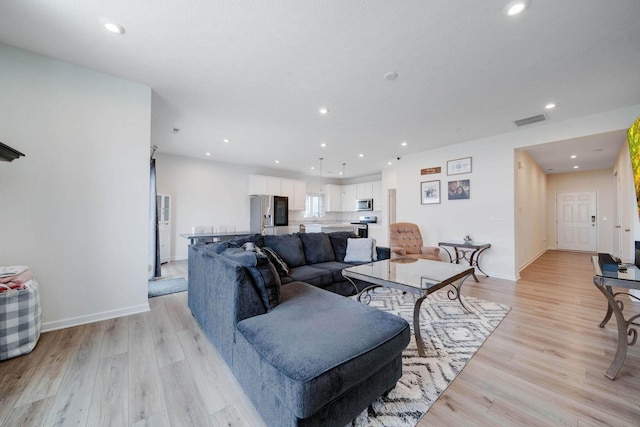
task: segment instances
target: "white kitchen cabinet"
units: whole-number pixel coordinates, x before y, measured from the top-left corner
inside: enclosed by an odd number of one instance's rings
[[[271,195],[282,195],[281,186],[281,178],[275,177],[267,176],[267,193],[264,194]]]
[[[285,196],[289,198],[289,209],[291,209],[292,204],[292,200],[295,196],[294,187],[294,180],[290,179],[282,178],[280,180],[280,193],[275,195]]]
[[[299,180],[294,180],[294,203],[290,205],[289,209],[297,211],[304,211],[306,208],[306,182]],[[293,204],[293,208],[291,207]]]
[[[249,175],[249,184],[248,195],[264,195],[268,194],[267,189],[268,191],[267,184],[267,176],[257,175]]]
[[[280,182],[281,193],[280,195],[288,197],[289,206],[289,210],[296,211],[304,211],[306,207],[306,182],[304,181],[282,178]]]
[[[249,175],[248,195],[267,195],[286,196],[289,200],[289,210],[301,211],[305,210],[306,196],[306,181],[260,175]]]
[[[377,225],[375,226],[369,225],[368,230],[368,237],[372,238],[376,240],[376,246],[388,246],[387,228]]]
[[[365,183],[360,183],[356,184],[356,199],[372,199],[373,197],[373,189],[372,182],[363,182]]]
[[[171,196],[158,194],[156,196],[156,204],[158,216],[159,239],[160,253],[160,257],[161,263],[170,262],[171,231]]]
[[[374,208],[375,211],[380,211],[383,209],[381,209],[383,205],[382,190],[381,186],[382,182],[380,181],[375,181],[373,182],[372,183],[372,196]]]
[[[324,187],[324,206],[326,212],[340,212],[342,204],[342,186],[333,184],[326,184]]]
[[[356,191],[356,184],[352,184],[348,185],[342,185],[341,210],[343,212],[352,212],[356,211],[356,198],[357,200]]]

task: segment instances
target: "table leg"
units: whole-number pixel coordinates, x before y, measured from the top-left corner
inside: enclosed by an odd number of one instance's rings
[[[475,272],[475,268],[477,265],[477,260],[474,266],[474,257],[478,250],[474,250],[471,254],[468,260],[471,267],[474,267],[474,270],[472,274],[475,281],[478,282],[479,282],[479,280],[476,275]]]
[[[489,277],[481,268],[479,264],[480,255],[489,248],[483,248],[472,255],[472,259],[473,259],[475,254],[475,259],[472,263],[474,267],[478,269],[481,273],[487,277]]]
[[[455,290],[456,291],[449,289],[447,293],[448,298],[452,300],[457,299],[462,306],[467,312],[471,313],[471,311],[464,303],[461,298],[461,289],[464,282],[470,275],[473,275],[473,273],[469,275],[468,275],[461,279],[459,284],[460,285],[456,286],[455,283],[450,283],[450,284]]]
[[[357,287],[351,278],[346,276],[343,273],[343,276],[347,281],[351,283],[355,290],[355,295],[358,295],[358,301],[360,301],[360,293]]]
[[[420,324],[420,308],[423,301],[428,295],[425,295],[419,298],[418,298],[415,304],[414,309],[413,323],[415,340],[419,356],[426,357],[426,354],[424,348],[424,344],[421,337]]]
[[[607,311],[603,320],[598,327],[602,328],[607,324],[610,319],[613,312],[613,311],[610,304],[608,302],[607,305]],[[612,289],[611,286],[605,286],[605,287],[609,294],[613,295]]]
[[[441,247],[447,254],[450,259],[450,263],[453,263],[453,258],[451,254],[446,248],[447,247],[442,246]]]
[[[597,283],[596,286],[603,294],[607,300],[610,308],[613,312],[615,314],[618,332],[618,340],[616,353],[613,361],[608,370],[606,371],[605,376],[609,379],[614,380],[622,366],[626,357],[628,343],[627,342],[627,324],[624,318],[621,308],[615,300],[613,294]]]

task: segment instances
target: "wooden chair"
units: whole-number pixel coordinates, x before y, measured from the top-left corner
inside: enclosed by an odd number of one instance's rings
[[[423,246],[423,241],[419,227],[415,224],[411,223],[402,222],[398,223],[390,224],[389,228],[390,232],[389,239],[389,244],[391,251],[391,258],[407,257],[411,258],[432,260],[439,261],[443,260],[439,257],[440,247],[435,247]]]

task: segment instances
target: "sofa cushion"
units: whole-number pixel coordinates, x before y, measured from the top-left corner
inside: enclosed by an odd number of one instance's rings
[[[333,283],[331,271],[325,269],[317,268],[313,266],[302,265],[302,266],[295,267],[290,269],[289,277],[295,281],[302,281],[318,287],[325,287]]]
[[[335,257],[335,261],[339,262],[343,262],[346,253],[347,243],[347,239],[351,237],[351,238],[356,237],[355,233],[348,231],[343,231],[337,232],[328,233],[334,252]]]
[[[344,262],[371,262],[373,259],[373,255],[375,251],[375,247],[373,239],[369,238],[347,238],[347,249]]]
[[[285,277],[289,275],[289,268],[285,261],[272,249],[268,247],[263,247],[261,250],[269,259],[272,263],[276,269],[280,277]]]
[[[300,266],[306,264],[304,253],[301,241],[298,234],[288,234],[286,235],[270,235],[264,236],[264,246],[268,247],[276,251],[282,258],[290,268]]]
[[[346,280],[342,274],[342,270],[346,268],[353,267],[355,264],[343,263],[335,261],[319,263],[313,265],[314,268],[324,269],[330,271],[332,275],[333,282],[338,282]]]
[[[307,264],[315,264],[321,262],[335,261],[335,256],[329,236],[325,233],[300,233],[299,237],[302,243],[306,261]]]
[[[220,255],[222,255],[233,260],[246,267],[257,288],[259,294],[266,308],[270,310],[279,304],[281,283],[280,278],[275,268],[266,255],[257,253],[239,248],[229,248]]]
[[[237,325],[235,358],[243,362],[236,365],[249,366],[259,382],[270,385],[270,391],[278,395],[298,418],[307,418],[332,401],[396,358],[408,344],[410,337],[409,325],[402,318],[301,282],[295,282],[283,287],[281,304],[266,314],[241,321]]]

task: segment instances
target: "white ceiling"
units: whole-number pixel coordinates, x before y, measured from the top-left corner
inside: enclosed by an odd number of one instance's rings
[[[542,113],[547,102],[556,101],[558,107],[546,112],[551,121],[560,121],[640,103],[640,24],[640,0],[584,1],[533,0],[524,14],[509,18],[502,12],[507,0],[465,1],[437,0],[426,1],[340,0],[310,1],[290,0],[184,1],[158,0],[3,0],[0,4],[0,42],[145,84],[153,88],[151,141],[160,152],[207,158],[228,162],[255,165],[305,174],[318,174],[319,157],[324,157],[324,171],[337,173],[346,162],[346,178],[378,173],[398,156],[516,130],[514,120]],[[105,17],[116,21],[127,30],[124,35],[109,34],[100,24]],[[400,76],[392,82],[382,77],[392,70]],[[317,113],[320,106],[331,109],[325,117]]]

